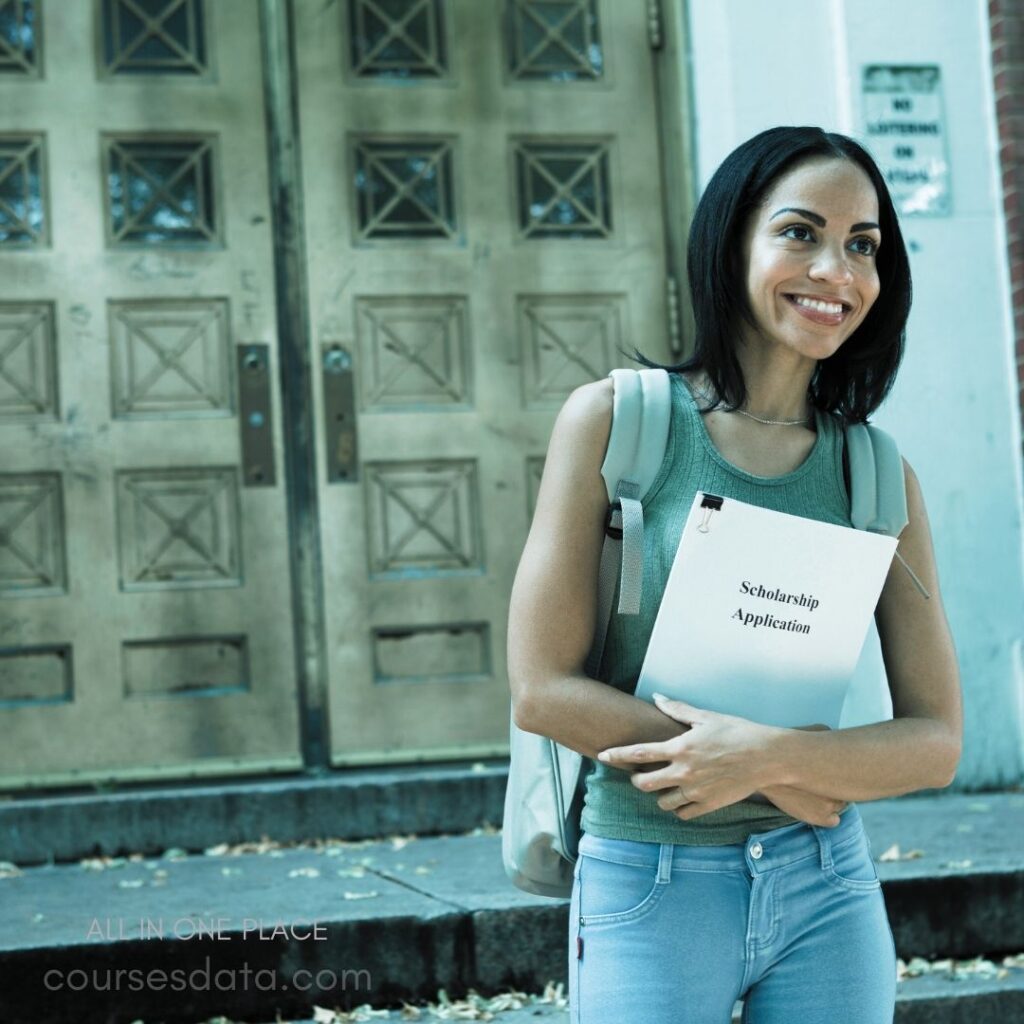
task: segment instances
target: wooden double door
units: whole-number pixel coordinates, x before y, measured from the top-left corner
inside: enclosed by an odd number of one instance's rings
[[[0,6],[0,789],[13,790],[83,783],[294,771],[310,766],[479,757],[507,751],[506,609],[554,416],[571,389],[625,364],[633,346],[660,360],[679,348],[672,298],[687,198],[680,20],[641,0],[144,0],[5,0]]]

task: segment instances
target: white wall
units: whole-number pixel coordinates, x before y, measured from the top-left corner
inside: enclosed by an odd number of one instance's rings
[[[789,0],[784,4],[752,0],[684,0],[688,11],[694,96],[697,179],[701,188],[731,148],[762,129],[777,124],[813,124],[850,134],[871,149],[862,131],[859,85],[862,64],[937,64],[941,67],[951,170],[952,216],[905,218],[902,224],[914,272],[914,303],[908,331],[908,351],[894,392],[872,420],[893,433],[920,480],[929,512],[944,600],[959,654],[964,692],[966,745],[955,787],[995,786],[1021,780],[1024,760],[1024,684],[1020,656],[1024,621],[1021,450],[1009,286],[999,178],[986,4],[979,0]]]

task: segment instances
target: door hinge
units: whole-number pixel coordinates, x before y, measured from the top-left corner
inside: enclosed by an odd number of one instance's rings
[[[682,350],[682,343],[680,319],[680,302],[678,281],[675,275],[671,274],[666,277],[666,308],[668,337],[671,352],[676,355],[680,354]]]
[[[660,0],[647,0],[648,30],[650,48],[656,50],[661,49],[663,42],[662,5]]]

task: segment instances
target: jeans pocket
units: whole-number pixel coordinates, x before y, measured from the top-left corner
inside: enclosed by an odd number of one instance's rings
[[[851,838],[831,847],[829,865],[825,872],[826,879],[833,884],[848,891],[864,891],[868,892],[878,890],[881,886],[872,857],[866,833],[861,829]]]
[[[641,866],[624,864],[581,854],[578,873],[580,926],[616,923],[641,918],[654,909],[669,885],[668,881],[658,882],[658,865]]]

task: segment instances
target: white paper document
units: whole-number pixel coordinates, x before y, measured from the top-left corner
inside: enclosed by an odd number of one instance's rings
[[[838,729],[844,700],[897,544],[896,538],[777,512],[732,499],[697,492],[670,572],[635,693],[650,702],[655,691],[713,711],[741,716],[768,725],[791,727],[820,723]]]

